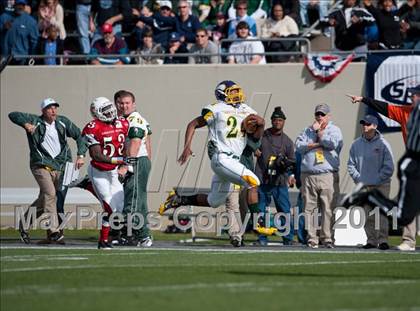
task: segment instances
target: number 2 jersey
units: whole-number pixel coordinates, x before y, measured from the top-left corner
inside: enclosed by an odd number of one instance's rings
[[[245,133],[241,131],[241,125],[243,120],[250,114],[257,114],[255,110],[245,104],[242,104],[237,107],[225,103],[221,101],[207,106],[202,110],[202,116],[206,121],[210,134],[208,146],[208,152],[210,159],[214,153],[225,153],[229,155],[233,155],[240,157],[246,145],[247,141]]]
[[[118,118],[112,123],[108,123],[95,119],[88,123],[83,129],[82,134],[85,138],[89,147],[96,145],[100,145],[103,154],[109,157],[122,157],[123,155],[124,144],[129,128],[129,124],[127,120],[123,118]],[[91,165],[99,170],[108,171],[115,169],[117,166],[116,164],[106,163],[93,160],[91,160]]]

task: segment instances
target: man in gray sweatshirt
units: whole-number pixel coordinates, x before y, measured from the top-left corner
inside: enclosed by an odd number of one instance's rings
[[[343,144],[343,140],[341,130],[331,122],[330,107],[326,104],[318,104],[315,109],[315,119],[312,125],[304,129],[295,142],[296,150],[302,155],[301,174],[302,186],[301,190],[304,203],[305,221],[307,225],[308,235],[308,247],[313,248],[318,248],[319,239],[326,248],[333,248],[334,239],[333,232],[333,210],[336,206],[337,200],[339,193],[339,178],[338,174],[340,161],[339,157]],[[318,204],[320,209],[322,221],[321,224],[320,237],[318,238],[317,234]]]
[[[350,149],[350,154],[347,166],[348,171],[353,180],[356,184],[361,182],[367,186],[369,190],[376,189],[380,190],[387,198],[389,195],[391,178],[394,171],[394,165],[393,156],[390,145],[383,137],[377,129],[378,123],[378,119],[371,115],[366,115],[360,122],[362,129],[362,135],[354,141]],[[389,249],[388,240],[388,220],[386,216],[380,214],[379,223],[375,220],[375,213],[369,216],[373,209],[371,206],[364,206],[365,210],[365,223],[364,227],[367,237],[367,243],[362,247],[365,249],[378,248],[382,250]]]

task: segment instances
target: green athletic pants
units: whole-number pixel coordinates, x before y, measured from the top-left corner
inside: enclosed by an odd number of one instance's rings
[[[133,215],[132,219],[133,227],[138,227],[140,221],[138,216],[134,216],[134,213],[142,215],[144,222],[143,226],[139,229],[132,229],[133,237],[140,240],[150,235],[149,230],[147,227],[147,215],[148,211],[147,200],[147,187],[148,179],[151,167],[151,162],[148,157],[144,156],[145,157],[139,157],[133,165],[133,173],[129,175],[124,184],[124,206],[123,213],[126,220],[129,214]]]

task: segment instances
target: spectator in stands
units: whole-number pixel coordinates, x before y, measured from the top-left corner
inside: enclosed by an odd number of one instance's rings
[[[6,55],[5,50],[5,43],[6,35],[7,31],[11,28],[13,21],[14,20],[16,16],[14,10],[14,3],[10,3],[8,2],[6,6],[3,8],[3,12],[0,16],[0,56],[4,56]]]
[[[362,136],[356,139],[351,146],[349,159],[347,165],[348,173],[356,184],[361,182],[367,186],[369,190],[377,189],[387,197],[390,195],[390,184],[394,169],[393,156],[390,145],[383,137],[377,129],[378,123],[378,119],[372,115],[366,115],[360,122],[362,129]],[[367,237],[367,243],[362,247],[365,249],[378,248],[382,250],[389,249],[388,240],[388,220],[386,216],[381,214],[379,219],[379,223],[376,223],[375,214],[369,215],[374,209],[368,206],[364,206],[365,210],[365,217],[366,221],[364,227]]]
[[[328,13],[329,5],[331,1],[329,0],[300,0],[300,15],[302,22],[302,27],[308,27],[315,23],[318,19],[322,21],[328,20]],[[331,34],[328,26],[323,32],[325,36],[330,37]],[[311,32],[312,35],[317,35],[321,33],[318,29],[313,29]]]
[[[295,21],[289,16],[285,16],[283,8],[279,3],[273,6],[270,16],[263,24],[261,28],[261,37],[269,39],[285,38],[297,36],[299,33],[298,27]],[[293,41],[270,41],[266,43],[266,51],[269,52],[286,51],[290,51],[294,49],[296,45]],[[290,56],[275,55],[277,56],[267,56],[267,62],[277,62],[288,61],[290,58]]]
[[[151,54],[161,54],[165,53],[161,45],[154,42],[153,39],[153,31],[149,30],[143,33],[143,41],[142,48],[138,51],[141,56],[140,56],[139,60],[139,64],[163,64],[163,57],[153,56],[148,56]]]
[[[174,32],[178,32],[178,24],[176,19],[173,15],[172,10],[172,5],[171,1],[160,1],[160,7],[159,11],[150,16],[140,15],[139,20],[150,27],[152,29],[154,36],[154,41],[160,44],[166,50],[168,47],[170,34]]]
[[[227,22],[226,17],[223,13],[220,12],[216,14],[216,21],[215,25],[210,28],[212,41],[218,44],[220,40],[225,39],[228,37],[228,26]]]
[[[23,65],[23,64],[27,63],[27,58],[19,58],[19,56],[35,54],[38,44],[39,35],[37,21],[24,10],[27,3],[27,0],[15,0],[15,12],[16,16],[6,34],[4,52],[6,56],[10,54],[14,56],[13,64]]]
[[[101,27],[105,24],[109,24],[113,26],[114,34],[120,37],[122,32],[122,20],[130,20],[132,17],[132,11],[128,0],[109,0],[105,1],[99,0],[92,0],[91,14],[90,21],[90,29],[92,32],[95,31],[94,35],[92,39],[92,46],[96,40],[102,38]],[[94,22],[94,21],[96,21],[96,26]]]
[[[234,38],[236,34],[236,29],[238,24],[242,21],[246,22],[249,26],[250,32],[252,36],[256,36],[257,35],[257,31],[256,22],[253,18],[247,15],[248,4],[247,1],[246,1],[241,0],[236,3],[235,7],[236,11],[236,17],[235,19],[230,21],[230,22],[228,30],[228,36]]]
[[[47,38],[41,38],[39,46],[38,53],[37,54],[50,56],[63,55],[64,51],[63,50],[63,40],[60,39],[58,35],[59,29],[54,25],[52,24],[47,27],[46,31],[47,35]],[[37,63],[41,63],[47,65],[56,65],[60,64],[60,59],[55,57],[50,57],[42,59]]]
[[[165,64],[184,64],[188,63],[188,57],[186,56],[176,56],[176,54],[187,53],[189,52],[184,42],[181,42],[181,37],[179,33],[173,32],[170,36],[169,46],[167,54],[164,61]]]
[[[49,25],[55,25],[59,30],[59,36],[63,41],[66,37],[66,31],[64,25],[64,12],[63,7],[59,4],[58,0],[41,0],[38,10],[38,24],[40,33],[43,38],[47,38],[47,29]]]
[[[261,142],[261,147],[256,151],[257,159],[257,163],[255,172],[261,183],[258,189],[259,197],[259,211],[266,214],[266,209],[270,204],[272,196],[277,212],[283,212],[286,218],[282,217],[280,220],[285,228],[282,233],[284,246],[293,244],[294,231],[293,220],[291,216],[291,205],[289,199],[288,187],[295,185],[295,179],[292,173],[294,169],[295,154],[293,141],[283,132],[286,117],[280,106],[276,107],[271,116],[272,127],[265,130]],[[260,235],[259,240],[263,246],[267,244],[267,237]],[[279,160],[282,158],[287,160]]]
[[[379,33],[379,47],[382,49],[399,49],[402,45],[402,36],[400,30],[400,20],[398,11],[395,9],[394,4],[392,0],[379,0],[379,8],[374,7],[371,0],[363,0],[364,4],[367,9],[373,16],[375,18]]]
[[[320,240],[325,247],[330,248],[334,248],[333,223],[333,211],[336,206],[339,190],[339,181],[338,174],[340,161],[339,157],[343,144],[343,140],[341,131],[338,127],[334,125],[330,119],[330,107],[326,104],[318,104],[315,109],[315,118],[314,123],[303,130],[296,140],[296,151],[302,155],[301,173],[302,189],[302,194],[304,202],[305,218],[308,231],[308,247],[313,248],[317,248]],[[320,207],[322,220],[321,224],[320,237],[317,233],[318,206]]]
[[[400,8],[401,20],[401,29],[404,38],[403,49],[411,49],[420,50],[420,0],[409,0]]]
[[[302,22],[302,26],[304,27],[308,27],[311,25],[310,20],[308,16],[308,10],[315,9],[319,12],[319,18],[322,19],[326,17],[327,17],[328,13],[329,0],[300,0],[300,17]]]
[[[93,45],[90,52],[91,64],[96,65],[119,65],[126,64],[130,63],[130,58],[127,56],[116,57],[114,56],[105,57],[100,55],[107,55],[105,54],[113,55],[120,54],[125,55],[129,53],[124,40],[116,36],[113,32],[113,28],[111,24],[103,24],[101,28],[103,38],[96,41]]]
[[[92,0],[77,0],[76,9],[76,15],[77,27],[79,38],[81,53],[85,54],[89,54],[90,50],[90,41],[89,39],[90,23],[89,23],[91,11],[91,6]]]
[[[219,14],[223,14],[221,15],[226,16],[230,3],[230,1],[220,0],[208,0],[206,1],[201,1],[203,2],[200,9],[201,10],[201,14],[199,18],[200,22],[205,26],[212,26],[216,25],[217,15]]]
[[[290,17],[294,19],[297,24],[300,25],[302,24],[300,17],[300,4],[298,0],[273,0],[273,6],[276,4],[281,4],[284,10],[284,15],[290,16]]]
[[[178,6],[179,14],[177,15],[178,29],[181,36],[181,41],[188,43],[196,43],[195,37],[197,30],[202,27],[197,17],[191,14],[190,13],[190,6],[188,2],[183,0],[178,2]]]
[[[209,41],[209,37],[207,31],[203,28],[199,28],[196,33],[196,42],[191,48],[189,52],[195,55],[189,57],[189,64],[207,64],[211,63],[214,64],[219,62],[219,58],[217,55],[205,56],[200,54],[216,54],[220,51],[217,45],[211,41]]]
[[[145,24],[145,23],[138,19],[142,14],[145,17],[150,17],[154,14],[153,13],[147,6],[145,6],[140,10],[133,10],[133,14],[137,19],[135,26],[132,32],[135,38],[136,46],[137,49],[142,49],[143,45],[143,40],[144,34],[150,30],[151,30],[151,27]]]
[[[370,25],[373,25],[375,19],[368,11],[356,5],[356,0],[344,0],[344,4],[343,7],[336,10],[331,13],[328,18],[329,18],[328,23],[335,28],[335,45],[338,50],[347,51],[353,50],[360,56],[366,55],[367,49],[365,34],[365,28]]]
[[[245,41],[245,39],[252,39],[256,38],[250,35],[250,29],[248,23],[244,21],[238,23],[236,28],[236,32],[238,40],[232,43],[229,49],[229,53],[233,54],[227,57],[228,63],[233,64],[265,64],[266,62],[264,54],[265,52],[263,44],[259,41]],[[244,54],[250,54],[248,55],[242,55]]]

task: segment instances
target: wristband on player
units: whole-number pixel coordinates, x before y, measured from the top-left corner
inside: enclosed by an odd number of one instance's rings
[[[123,157],[112,157],[111,160],[111,164],[115,164],[119,165],[121,164],[125,164],[125,158]]]

